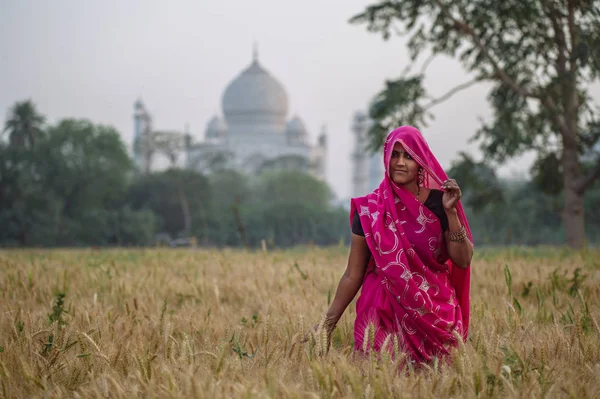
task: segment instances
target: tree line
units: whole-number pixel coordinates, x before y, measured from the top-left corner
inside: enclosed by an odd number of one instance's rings
[[[0,147],[0,246],[126,246],[176,243],[194,237],[198,245],[255,247],[263,244],[282,247],[303,244],[332,245],[348,237],[348,215],[346,210],[331,205],[333,195],[327,184],[301,172],[286,170],[265,172],[258,176],[247,176],[233,170],[221,169],[206,175],[191,170],[173,169],[147,174],[138,174],[118,132],[112,127],[94,124],[86,120],[65,119],[52,126],[46,126],[44,117],[40,115],[31,100],[15,103],[9,112]]]
[[[225,168],[217,168],[207,175],[184,169],[170,169],[141,175],[135,167],[118,132],[112,127],[94,124],[86,120],[64,119],[49,127],[30,100],[15,104],[9,112],[0,148],[0,247],[19,246],[136,246],[189,244],[189,238],[194,237],[197,244],[204,246],[258,247],[265,244],[271,247],[287,247],[297,245],[335,245],[350,242],[349,206],[334,206],[333,195],[327,184],[306,174],[292,170],[266,171],[257,176],[250,176]],[[457,179],[464,192],[463,202],[473,231],[476,245],[513,245],[564,244],[566,235],[562,221],[564,198],[559,179],[553,179],[551,173],[534,173],[529,181],[505,180],[498,178],[494,169],[488,162],[474,160],[470,155],[461,153],[447,173]],[[589,242],[600,243],[600,185],[597,181],[585,194],[586,236]]]
[[[463,90],[484,81],[492,86],[487,99],[493,111],[492,117],[484,120],[474,136],[486,158],[500,164],[530,150],[538,155],[532,173],[539,190],[560,198],[561,221],[567,243],[575,248],[585,245],[590,217],[594,218],[598,209],[585,207],[600,176],[600,104],[594,100],[592,88],[600,82],[600,8],[597,0],[404,0],[379,0],[366,6],[364,10],[350,19],[351,23],[362,24],[371,32],[379,33],[386,40],[396,35],[405,37],[411,61],[398,78],[386,81],[384,87],[371,102],[369,114],[375,122],[371,131],[374,147],[379,147],[388,131],[401,124],[426,125],[432,116],[432,108]],[[456,59],[472,79],[458,83],[451,90],[436,97],[425,89],[427,68],[437,56]],[[528,202],[538,194],[528,186],[521,194],[522,201]]]
[[[500,179],[488,161],[475,161],[472,156],[461,152],[447,173],[458,180],[463,192],[463,202],[474,237],[476,245],[563,245],[568,242],[563,219],[565,203],[564,193],[556,187],[560,185],[560,180],[552,177],[551,173],[536,173],[538,165],[533,165],[530,179]],[[584,203],[586,244],[600,244],[600,182],[596,181],[586,192]]]

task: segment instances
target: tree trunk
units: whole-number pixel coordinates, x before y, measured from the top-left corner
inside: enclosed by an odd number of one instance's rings
[[[583,193],[577,191],[577,183],[581,177],[581,172],[575,140],[563,140],[563,154],[562,158],[563,168],[564,193],[565,197],[564,201],[563,220],[563,225],[565,229],[567,243],[570,247],[579,248],[583,247],[586,243],[585,234]]]
[[[121,229],[121,215],[119,211],[111,212],[113,216],[114,214],[115,226],[114,225],[115,230],[116,244],[120,248],[122,244]]]
[[[563,143],[562,163],[565,201],[564,205],[563,222],[568,246],[575,248],[581,248],[586,245],[583,195],[585,190],[581,190],[578,185],[583,175],[580,164],[578,151],[579,143],[579,133],[578,116],[579,106],[576,76],[576,66],[571,66],[572,70],[568,71],[566,67],[566,51],[561,51],[561,55],[557,69],[561,78],[563,111],[564,123],[561,130]]]
[[[238,195],[234,204],[232,204],[232,208],[240,236],[244,245],[246,249],[249,249],[249,246],[246,234],[246,230],[241,218],[239,211],[239,209],[240,199]]]
[[[178,184],[178,191],[181,208],[184,222],[184,229],[186,237],[190,235],[191,230],[192,226],[191,213],[188,200],[186,195],[181,185],[181,181]]]

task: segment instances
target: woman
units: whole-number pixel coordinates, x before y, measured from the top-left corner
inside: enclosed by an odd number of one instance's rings
[[[325,321],[329,340],[337,322],[362,285],[362,291],[356,305],[357,313],[354,329],[356,351],[387,350],[391,352],[394,342],[415,362],[421,362],[445,355],[457,344],[457,337],[467,338],[469,319],[470,266],[473,250],[471,233],[460,202],[461,190],[455,181],[448,178],[432,153],[420,132],[412,126],[402,126],[389,134],[384,145],[384,161],[386,173],[379,187],[366,196],[352,199],[350,217],[352,228],[351,247],[347,269],[341,279],[334,299],[327,313]]]

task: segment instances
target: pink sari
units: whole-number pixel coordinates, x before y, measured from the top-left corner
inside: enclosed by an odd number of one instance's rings
[[[354,330],[356,351],[385,350],[392,351],[391,340],[386,338],[397,337],[401,351],[405,352],[414,362],[422,362],[446,355],[452,347],[457,345],[457,334],[465,340],[468,334],[469,318],[470,265],[467,269],[457,268],[448,257],[441,225],[437,217],[407,190],[394,184],[389,175],[389,162],[394,144],[399,141],[404,148],[424,170],[423,187],[438,190],[447,177],[420,132],[413,127],[403,126],[389,133],[384,146],[384,161],[386,173],[379,187],[366,196],[351,199],[350,221],[357,211],[372,255],[356,306],[357,314]],[[457,205],[458,216],[472,243],[472,236],[460,201]],[[369,333],[365,334],[370,323]]]

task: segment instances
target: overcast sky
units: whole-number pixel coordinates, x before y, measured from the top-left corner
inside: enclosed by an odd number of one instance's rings
[[[297,1],[275,0],[173,0],[169,1],[131,0],[82,1],[78,0],[0,0],[0,111],[4,116],[13,102],[31,98],[51,123],[65,117],[85,118],[116,127],[130,148],[133,134],[133,102],[140,96],[152,114],[155,128],[183,130],[187,122],[195,137],[200,138],[211,115],[221,114],[221,97],[226,86],[251,62],[253,41],[259,42],[260,63],[285,85],[290,101],[290,115],[297,114],[303,119],[314,142],[322,125],[327,124],[329,135],[328,181],[340,198],[350,195],[350,153],[352,149],[351,120],[354,112],[366,108],[368,102],[383,86],[383,80],[398,77],[409,61],[403,40],[397,37],[385,43],[380,36],[367,32],[364,26],[350,25],[347,20],[369,4],[369,0],[313,0]],[[476,153],[476,145],[466,143],[479,125],[479,118],[489,118],[490,112],[486,100],[487,86],[477,86],[434,108],[435,120],[423,132],[442,165],[446,168],[461,149]],[[456,61],[440,57],[429,67],[426,84],[433,95],[440,95],[452,87],[469,79]],[[502,175],[517,173],[527,167],[527,159],[503,167]],[[600,90],[594,86],[594,96],[600,99]]]

